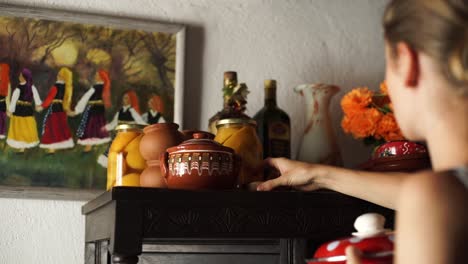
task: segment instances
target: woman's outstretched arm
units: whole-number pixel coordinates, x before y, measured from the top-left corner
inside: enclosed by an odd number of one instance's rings
[[[268,191],[280,186],[289,186],[301,190],[309,191],[324,188],[332,190],[362,199],[389,208],[395,209],[402,182],[411,174],[403,173],[387,173],[358,171],[330,166],[310,164],[283,158],[266,159],[267,166],[274,167],[280,172],[281,176],[275,179],[264,182],[257,187],[257,191]]]

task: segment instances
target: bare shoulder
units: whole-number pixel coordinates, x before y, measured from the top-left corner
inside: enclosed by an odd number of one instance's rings
[[[404,198],[404,196],[410,197],[416,200],[431,202],[434,207],[437,204],[446,204],[448,202],[454,202],[458,205],[465,207],[468,202],[468,190],[454,174],[455,173],[449,171],[436,173],[429,171],[415,173],[415,174],[407,178],[403,183],[401,196]]]
[[[451,172],[436,173],[432,172],[421,172],[410,176],[404,180],[397,205],[397,244],[398,250],[396,263],[460,263],[456,261],[468,257],[466,246],[468,242],[468,210],[466,210],[468,203],[468,191],[464,184]]]

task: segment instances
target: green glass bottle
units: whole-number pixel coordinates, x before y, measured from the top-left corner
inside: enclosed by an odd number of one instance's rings
[[[264,158],[273,157],[283,157],[290,158],[291,154],[290,140],[291,136],[290,121],[289,115],[277,106],[276,97],[276,89],[277,85],[275,80],[265,80],[264,84],[265,92],[265,103],[263,108],[257,112],[254,118],[257,123],[257,133],[263,145],[263,152]]]

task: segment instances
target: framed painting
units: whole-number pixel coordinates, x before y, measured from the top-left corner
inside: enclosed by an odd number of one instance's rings
[[[146,20],[66,11],[0,4],[0,197],[16,197],[87,200],[103,191],[106,184],[106,168],[105,155],[111,141],[114,127],[120,123],[151,124],[161,122],[175,122],[182,126],[185,26]]]

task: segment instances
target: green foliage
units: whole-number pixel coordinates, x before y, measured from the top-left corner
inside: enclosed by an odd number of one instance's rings
[[[376,147],[386,142],[385,141],[384,139],[377,139],[374,137],[367,137],[363,139],[363,143],[368,146],[371,146]]]
[[[85,153],[82,146],[76,146],[75,149],[59,151],[54,154],[47,154],[44,149],[36,148],[27,150],[23,153],[17,153],[15,149],[5,146],[5,142],[2,142],[3,149],[0,158],[0,184],[12,186],[35,186],[58,187],[89,189],[104,189],[106,182],[106,169],[97,164],[96,160],[100,154],[104,152],[107,147],[106,144],[93,148],[91,152]]]

